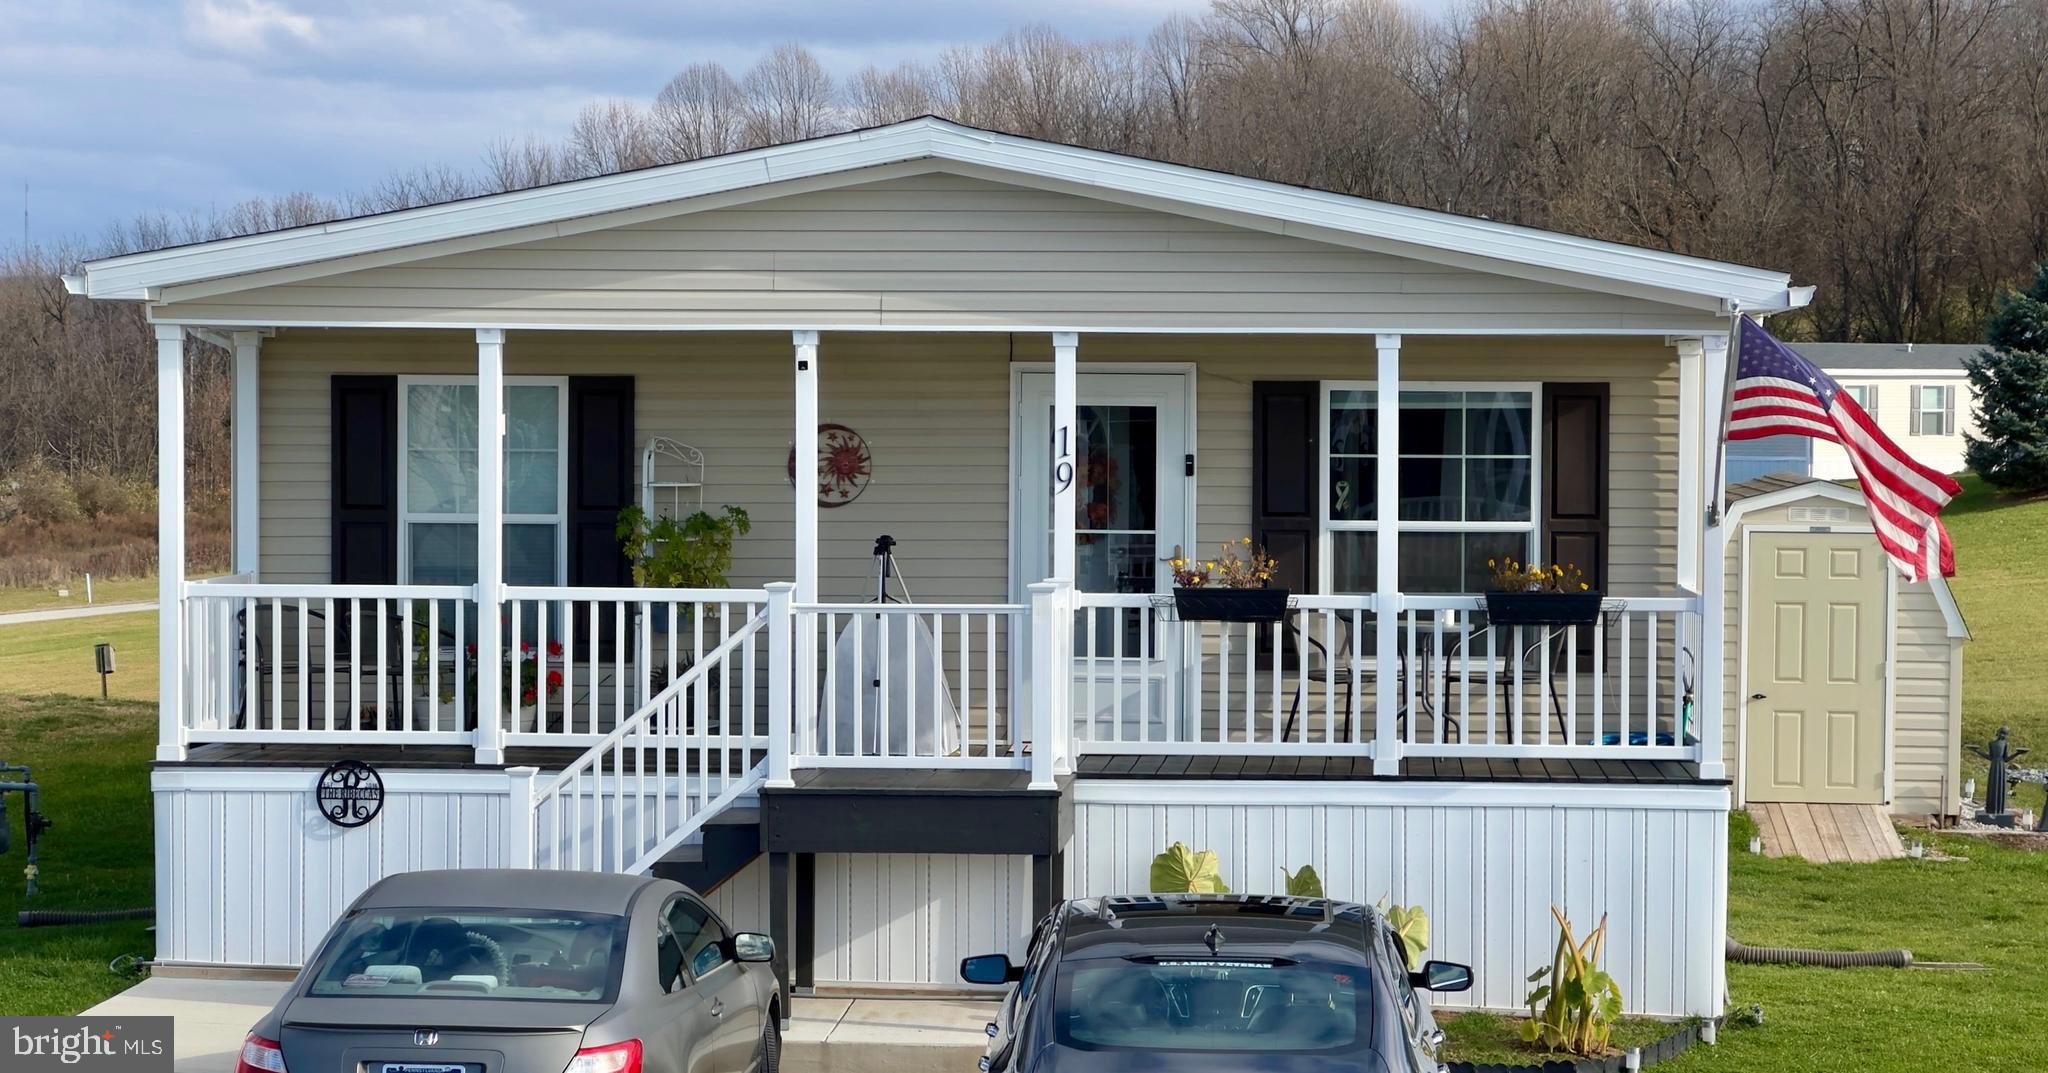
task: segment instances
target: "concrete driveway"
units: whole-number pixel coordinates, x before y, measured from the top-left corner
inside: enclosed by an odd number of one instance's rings
[[[996,1013],[995,1001],[922,998],[867,998],[801,997],[795,1001],[782,1064],[786,1073],[971,1073],[986,1041],[984,1026]],[[97,1016],[167,1015],[176,1018],[175,1073],[232,1073],[239,1047],[250,1026],[274,1004],[288,985],[282,982],[168,977],[153,977],[85,1012]]]

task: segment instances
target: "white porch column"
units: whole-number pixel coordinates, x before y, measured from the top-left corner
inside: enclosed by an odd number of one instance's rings
[[[1030,678],[1031,682],[1029,738],[1031,745],[1029,789],[1048,790],[1057,788],[1057,774],[1072,767],[1064,763],[1064,743],[1070,735],[1069,690],[1063,687],[1070,675],[1063,668],[1071,666],[1071,658],[1065,654],[1062,641],[1072,630],[1069,596],[1073,589],[1062,578],[1030,583],[1028,587],[1031,612]]]
[[[159,711],[160,733],[156,759],[163,761],[185,760],[186,697],[182,687],[184,678],[185,482],[185,435],[183,377],[185,333],[183,327],[157,325],[158,404],[159,584]]]
[[[504,455],[503,448],[505,432],[503,352],[503,329],[477,329],[476,334],[478,357],[478,407],[477,588],[477,669],[475,753],[478,764],[503,763],[503,730],[506,718],[502,679],[505,667],[501,617]]]
[[[232,434],[233,573],[255,577],[259,569],[260,542],[259,533],[260,474],[259,469],[259,426],[260,420],[258,362],[262,336],[257,331],[237,331],[232,334],[234,357],[234,378]]]
[[[1697,337],[1684,337],[1673,340],[1679,367],[1677,553],[1677,585],[1688,593],[1699,593],[1702,553],[1703,517],[1706,501],[1701,461],[1704,456],[1702,430],[1704,423],[1703,340]]]
[[[1726,588],[1725,467],[1721,460],[1725,400],[1728,387],[1730,338],[1726,335],[1709,335],[1702,340],[1702,410],[1697,504],[1710,521],[1701,534],[1701,563],[1700,670],[1696,677],[1695,713],[1700,744],[1698,761],[1702,779],[1726,779],[1723,702],[1725,661],[1731,657],[1726,642]],[[1683,535],[1689,542],[1696,529]]]
[[[794,664],[792,595],[795,585],[790,582],[772,582],[765,586],[768,595],[766,607],[768,640],[768,704],[769,718],[765,785],[772,788],[792,788],[793,721],[797,707],[794,702],[797,679]]]
[[[1374,774],[1398,775],[1401,751],[1397,727],[1401,690],[1397,675],[1402,610],[1398,571],[1399,555],[1399,516],[1400,334],[1381,334],[1376,337],[1376,520],[1375,555],[1376,569],[1375,607],[1376,635]]]
[[[794,554],[795,602],[810,603],[819,600],[818,577],[819,573],[818,438],[819,413],[818,396],[818,333],[813,330],[792,331],[795,366],[794,439]]]
[[[1053,522],[1052,543],[1052,578],[1072,583],[1075,576],[1077,446],[1075,442],[1077,395],[1077,332],[1060,332],[1053,335],[1054,365],[1054,400],[1052,457],[1049,469],[1053,480],[1051,513]]]

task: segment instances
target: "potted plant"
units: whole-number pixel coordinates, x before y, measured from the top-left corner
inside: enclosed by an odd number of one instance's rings
[[[564,678],[561,669],[563,647],[559,642],[549,641],[546,646],[544,662],[541,653],[531,642],[518,642],[516,650],[508,651],[500,678],[503,703],[510,708],[516,703],[519,716],[516,725],[522,733],[542,730],[541,717],[549,702],[559,699]],[[468,654],[467,695],[472,698],[478,697],[477,648],[473,643],[465,647]],[[443,703],[452,703],[454,696],[452,687],[443,687]],[[515,700],[512,692],[515,667],[520,695]]]
[[[750,517],[744,508],[726,504],[717,514],[699,510],[680,520],[664,516],[651,516],[636,504],[622,510],[614,530],[629,561],[634,585],[645,588],[727,588],[736,537],[751,532]],[[668,685],[668,668],[658,665],[649,671],[650,687],[657,692]],[[661,614],[645,625],[651,635],[666,634],[667,615]]]
[[[1269,587],[1278,563],[1261,548],[1254,548],[1248,536],[1234,543],[1220,544],[1221,555],[1199,560],[1185,556],[1177,545],[1168,563],[1173,572],[1175,607],[1182,621],[1252,622],[1257,623],[1276,622],[1285,614],[1290,594],[1287,589]]]
[[[1485,598],[1490,621],[1497,625],[1529,625],[1552,626],[1586,625],[1596,621],[1600,611],[1603,593],[1592,588],[1580,568],[1573,564],[1553,564],[1547,568],[1537,563],[1523,564],[1511,559],[1488,559],[1491,576]]]

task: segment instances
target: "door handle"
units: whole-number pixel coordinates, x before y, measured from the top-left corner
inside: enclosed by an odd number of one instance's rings
[[[709,1016],[716,1018],[721,1018],[725,1010],[721,999],[715,999],[708,1009]]]
[[[1765,694],[1761,693],[1753,693],[1749,699],[1755,701],[1767,699]]]

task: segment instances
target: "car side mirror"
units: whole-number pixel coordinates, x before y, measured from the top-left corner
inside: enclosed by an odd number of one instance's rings
[[[1411,986],[1434,992],[1464,992],[1473,985],[1472,972],[1469,966],[1449,962],[1432,960],[1424,963],[1420,971],[1409,974]]]
[[[1006,954],[989,954],[964,958],[960,964],[961,979],[969,983],[985,985],[998,985],[1015,982],[1022,979],[1023,967],[1013,964]]]
[[[732,937],[732,953],[735,961],[751,963],[765,963],[774,961],[776,951],[774,941],[768,936],[760,933],[740,932]]]

